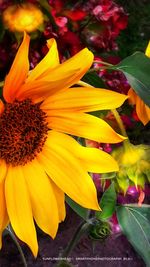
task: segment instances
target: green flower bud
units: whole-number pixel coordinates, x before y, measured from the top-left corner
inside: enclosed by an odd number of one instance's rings
[[[113,157],[115,158],[119,165],[119,170],[116,174],[116,182],[120,189],[121,189],[125,194],[127,190],[129,185],[135,185],[136,187],[139,186],[143,188],[144,188],[145,182],[149,182],[150,180],[150,147],[147,145],[136,145],[136,146],[132,144],[127,141],[125,141],[123,146],[114,150],[112,154]]]
[[[98,240],[103,241],[111,234],[111,228],[108,222],[103,222],[99,220],[95,220],[91,226],[90,225],[89,232],[89,237],[94,240]]]

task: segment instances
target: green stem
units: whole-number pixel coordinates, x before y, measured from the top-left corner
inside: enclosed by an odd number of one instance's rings
[[[91,72],[104,70],[110,68],[106,66],[101,66],[103,67],[92,68],[87,71],[87,73],[91,73]]]
[[[71,252],[77,244],[81,238],[84,233],[85,233],[88,228],[90,223],[88,222],[84,222],[80,224],[75,233],[73,237],[70,242],[66,248],[63,252],[61,256],[63,257],[67,257]]]
[[[123,141],[123,145],[125,150],[127,149],[128,150],[130,146],[130,141],[129,141],[127,133],[123,123],[119,114],[117,110],[116,109],[112,109],[111,111],[113,114],[117,122],[120,129],[122,135],[128,138]]]
[[[113,65],[107,62],[103,61],[99,60],[101,61],[97,60],[94,60],[93,63],[101,64],[105,66],[101,66],[96,68],[92,68],[87,71],[87,73],[93,72],[96,71],[100,71],[105,69],[109,69],[108,68],[113,66]]]
[[[24,267],[28,267],[27,264],[24,254],[20,245],[14,233],[13,234],[13,229],[12,231],[10,224],[8,227],[7,225],[7,230],[9,234],[14,242],[20,254],[22,261]]]
[[[54,18],[51,13],[51,6],[49,5],[47,0],[41,0],[39,1],[41,6],[44,10],[45,15],[46,14],[50,21],[55,31],[58,32],[58,27],[54,19]]]
[[[80,81],[75,84],[85,87],[93,87],[93,86],[85,82],[80,80]]]
[[[98,60],[94,60],[93,63],[102,64],[107,66],[112,67],[113,65],[107,62],[103,61],[99,60],[101,61]]]
[[[129,137],[128,136],[125,129],[124,125],[118,112],[116,109],[112,109],[111,111],[113,114],[117,122],[121,132],[121,134],[125,136],[125,137]]]

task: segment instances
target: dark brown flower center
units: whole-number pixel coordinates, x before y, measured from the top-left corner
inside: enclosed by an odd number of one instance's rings
[[[6,164],[10,164],[13,166],[24,165],[28,162],[32,160],[36,157],[37,153],[41,152],[46,139],[47,138],[48,128],[46,120],[46,113],[40,109],[40,103],[34,105],[30,99],[25,99],[27,100],[19,101],[16,100],[12,103],[7,103],[3,112],[0,117],[0,158],[5,160]]]

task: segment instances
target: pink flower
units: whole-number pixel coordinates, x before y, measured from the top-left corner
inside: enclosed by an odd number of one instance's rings
[[[68,19],[65,17],[58,16],[60,17],[55,17],[55,21],[57,25],[60,29],[59,28],[59,32],[62,36],[66,31],[67,33],[68,29],[67,25]]]

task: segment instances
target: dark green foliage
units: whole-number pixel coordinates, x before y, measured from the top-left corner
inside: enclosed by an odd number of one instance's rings
[[[119,47],[119,52],[118,52],[121,57],[124,58],[132,54],[136,51],[142,51],[144,52],[150,38],[150,1],[148,0],[140,0],[142,1],[136,0],[116,0],[116,3],[120,4],[124,9],[127,13],[129,17],[128,20],[128,24],[127,28],[123,31],[122,31],[117,40]]]

